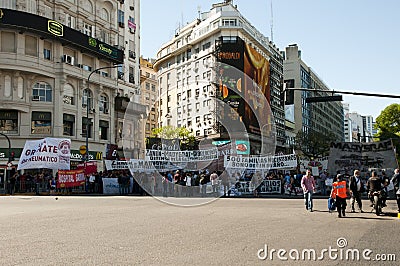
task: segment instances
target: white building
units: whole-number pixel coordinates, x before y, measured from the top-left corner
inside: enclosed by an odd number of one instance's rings
[[[157,54],[157,60],[154,67],[158,72],[158,81],[160,94],[159,109],[160,107],[159,126],[169,125],[188,128],[199,140],[206,137],[223,138],[220,125],[216,121],[217,113],[215,98],[221,96],[218,87],[218,62],[216,55],[231,44],[234,50],[236,44],[244,44],[251,47],[261,57],[266,60],[268,67],[268,89],[266,95],[270,103],[276,128],[276,136],[278,148],[283,148],[285,139],[284,128],[284,112],[283,103],[280,99],[283,77],[283,60],[278,49],[243,17],[236,6],[229,1],[221,3],[213,4],[210,11],[202,13],[200,17],[179,30],[173,39],[162,45]],[[256,154],[259,148],[256,143],[252,148],[252,154]],[[242,60],[243,52],[237,49],[238,59]],[[250,134],[250,139],[258,140],[256,134]],[[241,83],[236,78],[234,84]]]

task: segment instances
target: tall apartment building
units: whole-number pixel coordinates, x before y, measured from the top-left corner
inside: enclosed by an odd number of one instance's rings
[[[148,107],[148,113],[146,122],[144,123],[145,129],[145,137],[149,137],[153,129],[158,127],[158,91],[156,73],[154,70],[153,65],[154,60],[146,59],[140,57],[140,63],[141,71],[140,69],[141,99],[141,103]]]
[[[301,52],[296,45],[289,45],[285,50],[284,54],[285,58],[284,63],[284,79],[287,87],[296,88],[304,88],[320,91],[308,91],[294,90],[294,104],[285,106],[286,112],[289,116],[287,118],[291,123],[293,132],[291,134],[301,131],[306,133],[313,132],[318,132],[324,134],[332,133],[338,141],[344,141],[344,116],[343,107],[341,102],[330,102],[306,103],[306,97],[323,96],[327,96],[330,91],[328,87],[306,63],[301,58]]]
[[[8,136],[17,161],[26,141],[46,137],[70,138],[72,142],[72,168],[83,158],[78,149],[88,141],[89,159],[97,161],[99,170],[103,170],[103,152],[107,144],[113,144],[128,152],[123,156],[138,157],[144,145],[144,133],[140,123],[142,115],[146,113],[146,108],[139,103],[139,61],[136,57],[139,52],[139,28],[136,24],[139,20],[139,1],[62,0],[55,1],[37,0],[8,0],[0,2],[0,131]],[[1,145],[0,154],[0,166],[3,171],[9,155],[5,145]],[[129,122],[123,119],[128,103],[131,109]],[[123,148],[123,138],[132,138],[128,145]]]
[[[349,116],[350,111],[349,110],[349,103],[343,103],[344,117],[344,130],[345,142],[351,142],[353,141],[352,134],[352,123],[353,123]]]
[[[251,141],[250,154],[260,154],[260,131],[265,129],[260,129],[255,119],[246,116],[240,109],[246,106],[242,100],[235,100],[240,92],[234,93],[235,89],[249,93],[248,86],[254,86],[245,82],[243,72],[261,87],[264,95],[271,107],[272,113],[269,117],[270,126],[277,130],[275,136],[278,151],[283,149],[285,137],[284,111],[283,102],[280,97],[283,83],[283,58],[280,54],[279,49],[264,36],[242,16],[237,7],[228,0],[221,3],[213,4],[210,11],[202,13],[198,18],[177,31],[174,38],[162,45],[157,54],[157,60],[153,66],[158,74],[158,81],[160,94],[159,109],[160,107],[159,126],[169,125],[186,127],[199,139],[211,137],[220,140],[229,139],[216,119],[221,111],[217,109],[216,99],[222,99],[231,106],[239,110],[240,120],[244,122]],[[254,69],[250,75],[245,71],[246,55],[250,51],[263,63],[261,69]],[[220,69],[222,64],[225,69],[235,66],[237,74],[229,75],[229,71]],[[230,89],[224,92],[220,91],[220,83]],[[234,56],[227,58],[222,54],[233,54]],[[253,75],[259,72],[258,77]]]

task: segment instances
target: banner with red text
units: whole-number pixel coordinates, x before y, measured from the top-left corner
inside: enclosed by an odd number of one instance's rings
[[[52,138],[45,138],[43,139],[30,141],[26,141],[25,145],[20,158],[18,165],[18,170],[25,169],[36,169],[41,168],[70,170],[70,162],[71,152],[70,154],[71,141],[70,139]]]
[[[79,169],[81,170],[60,170],[58,171],[58,175],[57,188],[64,188],[75,187],[80,186],[85,184],[85,178],[84,169]]]

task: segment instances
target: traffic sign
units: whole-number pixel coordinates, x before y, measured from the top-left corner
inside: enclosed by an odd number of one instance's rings
[[[85,145],[80,146],[80,150],[79,148],[80,154],[82,154],[82,155],[86,154],[86,152],[87,150]]]
[[[11,162],[8,162],[7,165],[7,167],[11,168],[13,165]]]

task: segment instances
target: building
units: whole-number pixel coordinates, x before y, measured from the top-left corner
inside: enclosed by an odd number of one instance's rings
[[[16,159],[13,163],[17,164],[18,159],[26,140],[40,139],[45,137],[70,138],[72,142],[72,168],[85,157],[79,153],[80,147],[87,146],[89,160],[97,161],[99,170],[103,170],[103,152],[108,144],[117,145],[122,157],[139,157],[144,147],[144,133],[140,122],[146,111],[145,106],[139,104],[139,60],[135,57],[139,52],[139,32],[136,23],[139,19],[139,1],[96,1],[92,0],[82,1],[61,0],[56,3],[43,0],[10,0],[0,1],[0,132],[9,137]],[[2,178],[0,182],[4,183],[4,168],[9,155],[5,145],[1,145],[0,160]],[[129,121],[123,119],[128,107]],[[127,151],[123,156],[122,150]]]
[[[186,127],[200,140],[206,138],[223,141],[229,139],[226,128],[231,125],[222,125],[221,116],[224,112],[221,108],[223,102],[237,111],[233,120],[242,121],[246,128],[247,134],[251,144],[248,150],[250,154],[261,154],[260,139],[261,131],[268,131],[279,151],[284,148],[285,132],[284,106],[280,97],[283,83],[283,60],[278,48],[265,37],[242,16],[237,7],[227,0],[221,3],[213,4],[210,11],[199,14],[199,18],[179,29],[171,40],[161,46],[157,54],[157,58],[154,67],[158,74],[158,80],[160,96],[159,105],[160,109],[159,126],[170,125],[177,127]],[[261,68],[254,68],[251,73],[248,52],[254,53],[252,57],[263,63]],[[269,123],[261,126],[254,117],[256,111],[267,117]],[[255,89],[255,82],[260,89],[261,93],[253,94],[252,103],[245,103],[243,99]],[[264,98],[268,100],[266,104],[257,102]],[[251,110],[251,105],[256,106],[255,110]]]
[[[328,96],[330,91],[328,87],[318,76],[301,58],[301,52],[296,44],[285,47],[284,58],[284,78],[286,87],[291,88],[302,88],[310,90],[295,90],[292,101],[285,106],[287,125],[289,125],[287,135],[296,134],[301,131],[307,134],[313,132],[320,133],[324,135],[333,134],[337,141],[344,141],[344,115],[342,103],[337,101],[326,102],[306,103],[306,98],[318,96]]]
[[[153,67],[153,60],[147,59],[140,57],[140,65],[141,69],[140,72],[141,96],[141,103],[148,107],[148,111],[147,120],[145,124],[145,138],[150,137],[152,130],[158,127],[158,91],[156,73]]]
[[[344,130],[345,142],[351,142],[353,141],[352,130],[352,121],[349,117],[349,112],[350,114],[349,108],[349,104],[347,103],[343,103],[344,117]]]

